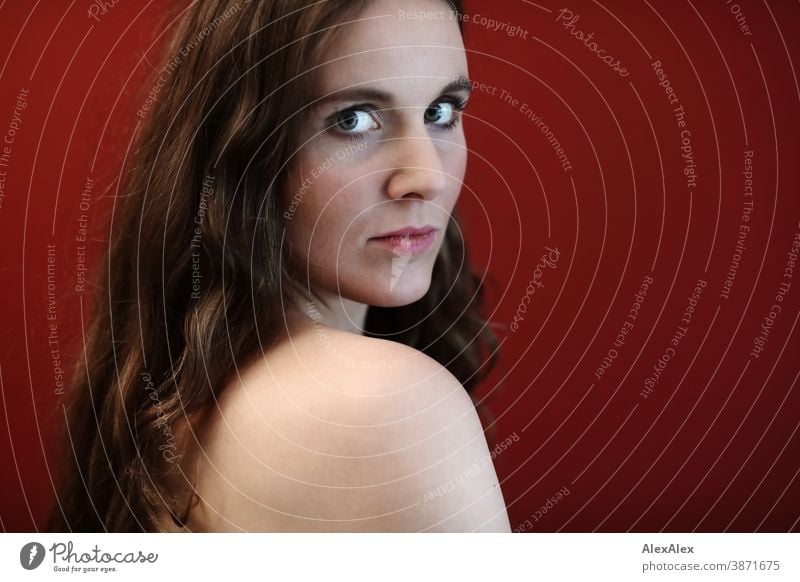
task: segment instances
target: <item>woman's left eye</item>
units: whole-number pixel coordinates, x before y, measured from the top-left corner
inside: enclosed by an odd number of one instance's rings
[[[447,127],[455,123],[456,119],[456,106],[452,103],[443,101],[435,104],[432,106],[427,108],[425,112],[425,122],[443,127]]]

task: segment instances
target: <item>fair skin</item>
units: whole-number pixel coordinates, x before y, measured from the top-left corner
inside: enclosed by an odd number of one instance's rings
[[[389,341],[361,336],[368,305],[401,306],[425,295],[448,220],[458,197],[466,165],[466,146],[457,103],[468,98],[468,90],[451,82],[467,75],[466,57],[456,20],[449,18],[417,22],[399,17],[396,0],[377,0],[333,43],[318,77],[320,102],[309,114],[301,148],[292,164],[286,204],[302,189],[286,225],[294,259],[307,274],[286,314],[286,336],[263,357],[241,369],[219,399],[217,411],[203,434],[195,487],[201,501],[191,512],[187,528],[197,531],[511,531],[502,495],[474,403],[459,382],[441,365],[414,349]],[[439,0],[412,0],[401,3],[404,11],[448,10]],[[380,236],[408,227],[427,228],[391,237]],[[370,94],[344,94],[355,89]]]
[[[309,114],[291,169],[285,202],[297,201],[286,225],[296,263],[305,276],[301,283],[331,327],[361,329],[368,305],[388,307],[406,305],[422,297],[429,289],[434,261],[443,242],[445,229],[461,189],[467,158],[460,108],[469,98],[469,84],[453,82],[467,77],[467,61],[456,19],[413,21],[400,18],[396,2],[374,2],[354,25],[347,25],[318,73],[318,99]],[[409,227],[433,229],[428,248],[419,248],[428,237],[407,237],[389,245],[375,238]],[[410,3],[424,9],[448,13],[443,2],[424,0]]]

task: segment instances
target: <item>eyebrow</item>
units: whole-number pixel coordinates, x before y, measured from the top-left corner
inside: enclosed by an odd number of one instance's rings
[[[393,100],[393,95],[383,90],[372,87],[363,86],[348,88],[333,92],[319,99],[314,103],[313,107],[317,108],[326,103],[334,101],[370,101],[384,103],[391,103]],[[464,92],[468,95],[471,94],[473,83],[464,76],[460,76],[444,86],[437,97],[437,99],[449,93],[460,91]]]

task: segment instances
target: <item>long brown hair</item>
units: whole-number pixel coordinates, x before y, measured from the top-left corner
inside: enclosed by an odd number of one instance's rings
[[[50,520],[50,531],[157,531],[158,517],[166,508],[179,524],[192,497],[191,484],[176,462],[183,452],[177,426],[198,430],[233,370],[276,338],[281,330],[282,277],[289,275],[280,245],[283,234],[281,199],[286,163],[299,144],[292,142],[313,93],[313,68],[344,22],[356,16],[369,0],[262,0],[201,0],[189,6],[156,74],[158,93],[138,112],[143,121],[131,165],[111,218],[108,249],[99,271],[94,309],[83,349],[77,358],[69,396],[65,433],[65,478]],[[481,285],[468,266],[463,241],[452,218],[426,296],[409,306],[368,310],[366,335],[387,337],[422,350],[448,368],[471,391],[494,361],[494,338],[479,313]],[[461,0],[446,0],[460,18]]]

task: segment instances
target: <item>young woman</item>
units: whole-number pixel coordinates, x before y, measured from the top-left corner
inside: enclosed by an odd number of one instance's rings
[[[68,412],[66,479],[53,512],[53,531],[510,531],[504,502],[470,390],[485,376],[496,344],[479,314],[480,280],[469,271],[462,237],[453,214],[465,171],[467,152],[461,119],[470,89],[457,0],[203,0],[188,7],[157,76],[159,92],[138,111],[144,123],[136,156],[112,218],[109,246],[92,325],[76,369]]]

